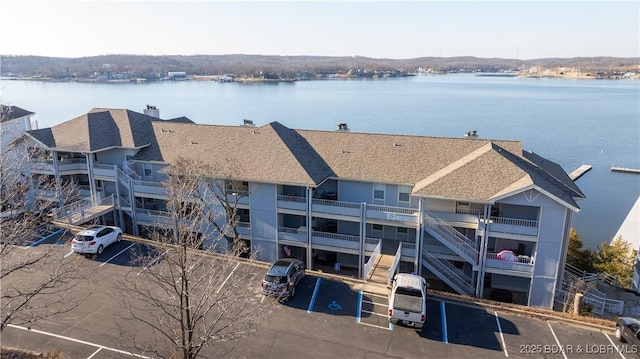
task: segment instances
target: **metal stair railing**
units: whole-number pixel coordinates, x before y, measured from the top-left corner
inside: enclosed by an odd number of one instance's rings
[[[422,257],[424,262],[431,271],[460,294],[473,296],[475,292],[475,288],[469,283],[469,279],[464,279],[467,277],[446,260],[442,260],[432,255],[426,251],[422,251]]]
[[[476,248],[474,242],[463,235],[443,220],[429,212],[425,212],[424,217],[424,222],[427,229],[437,239],[466,260],[474,265],[478,263],[479,252]]]

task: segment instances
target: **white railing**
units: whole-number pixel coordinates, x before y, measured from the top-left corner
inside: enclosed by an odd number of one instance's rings
[[[65,217],[70,225],[72,222],[72,217],[77,214],[81,214],[82,218],[88,210],[97,206],[114,206],[114,196],[112,195],[103,199],[98,198],[101,196],[97,195],[90,198],[86,198],[72,203],[59,208],[53,211],[54,219],[59,220]]]
[[[502,217],[498,217],[490,216],[490,223],[500,224],[525,227],[536,228],[538,227],[538,221],[534,220],[529,220],[512,218]]]
[[[437,207],[427,206],[427,211],[435,213],[461,214],[473,215],[479,217],[481,213],[479,210],[473,209],[454,208]]]
[[[498,253],[487,253],[486,255],[486,259],[501,261],[504,261],[514,263],[530,264],[534,264],[534,258],[529,256],[517,256],[513,258],[516,260],[511,261],[499,258],[498,257]]]
[[[113,170],[115,165],[111,165],[98,163],[94,163],[93,167],[95,168],[93,169],[111,170]]]
[[[368,280],[374,265],[376,262],[379,255],[380,255],[382,242],[381,240],[378,240],[378,244],[376,245],[375,249],[369,259],[365,264],[364,269],[364,281]]]
[[[294,202],[299,203],[306,203],[306,197],[299,196],[285,195],[278,195],[277,198],[278,201]]]
[[[141,178],[141,176],[134,171],[129,165],[129,163],[125,161],[124,163],[123,161],[123,172],[128,176],[136,180],[140,180]]]
[[[163,187],[162,183],[158,182],[149,181],[139,180],[133,180],[133,182],[135,185],[144,186],[155,187],[159,188]]]
[[[464,279],[467,277],[454,266],[446,260],[440,260],[426,251],[422,251],[422,258],[430,269],[441,279],[454,289],[460,294],[468,295],[472,296],[476,289],[469,283],[469,279]]]
[[[351,249],[358,249],[360,245],[360,237],[358,236],[339,234],[317,231],[313,230],[312,233],[312,243],[315,244],[323,245],[340,248]]]
[[[447,222],[439,218],[432,213],[426,212],[424,216],[424,222],[426,226],[438,235],[438,239],[442,239],[447,246],[455,252],[465,258],[473,264],[477,263],[479,252],[475,247],[475,243],[450,226]]]
[[[387,286],[390,287],[393,279],[398,270],[398,267],[402,253],[402,245],[399,245],[395,255],[394,260],[388,271],[387,282]]]
[[[400,243],[401,251],[401,256],[406,256],[415,258],[416,256],[416,243],[402,242]]]
[[[397,213],[399,214],[414,215],[418,212],[418,208],[412,208],[396,207],[380,205],[374,205],[368,204],[367,206],[367,210],[382,212]]]
[[[312,203],[316,205],[330,206],[337,207],[355,209],[360,209],[361,205],[358,203],[340,201],[323,199],[314,199],[313,198]]]

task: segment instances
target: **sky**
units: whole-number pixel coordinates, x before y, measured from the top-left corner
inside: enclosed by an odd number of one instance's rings
[[[234,54],[342,56],[362,56],[376,58],[407,59],[419,57],[445,57],[466,56],[518,59],[589,57],[593,56],[640,57],[640,1],[493,1],[343,1],[161,1],[157,0],[137,1],[68,1],[0,0],[1,25],[0,55],[33,55],[63,57],[79,57],[112,54],[164,55],[211,55]]]

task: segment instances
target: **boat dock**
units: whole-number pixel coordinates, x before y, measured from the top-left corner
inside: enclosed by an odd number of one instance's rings
[[[612,166],[611,169],[611,171],[618,172],[633,173],[640,174],[640,169],[626,168],[622,167],[618,167]]]
[[[569,174],[569,178],[574,181],[575,181],[585,174],[587,172],[592,169],[592,165],[583,165],[578,168]]]

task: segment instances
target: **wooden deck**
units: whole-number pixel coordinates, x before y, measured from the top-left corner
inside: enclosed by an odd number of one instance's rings
[[[590,165],[582,165],[577,169],[570,173],[569,176],[571,180],[575,181],[585,174],[587,172],[592,169],[592,166]]]
[[[611,171],[629,173],[633,173],[640,174],[640,169],[626,168],[622,167],[618,167],[612,166],[611,169]]]
[[[86,223],[103,215],[113,210],[114,206],[112,205],[97,205],[73,213],[67,216],[67,223],[74,225],[78,225]]]

